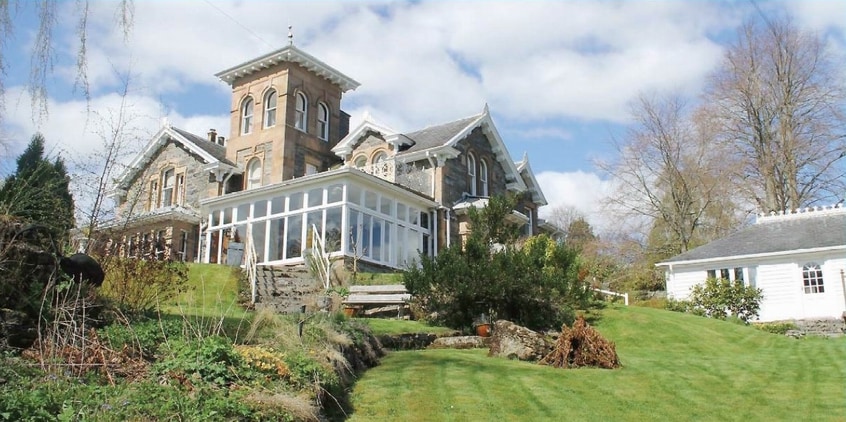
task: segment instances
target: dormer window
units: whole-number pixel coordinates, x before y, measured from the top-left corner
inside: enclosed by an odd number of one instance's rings
[[[295,128],[300,130],[306,133],[307,113],[307,108],[308,102],[307,98],[304,93],[300,92],[296,93],[295,114],[295,120],[294,124]]]
[[[249,97],[244,100],[241,109],[241,134],[247,134],[251,133],[252,129],[254,103],[253,98]]]
[[[480,163],[480,169],[479,174],[481,185],[481,196],[485,196],[485,197],[489,196],[488,177],[489,177],[487,164],[485,160],[481,158]]]
[[[261,161],[257,158],[253,158],[248,162],[247,167],[247,174],[246,189],[250,189],[257,188],[261,186],[262,171],[261,166]]]
[[[472,196],[476,196],[477,192],[477,183],[476,162],[475,158],[472,153],[468,154],[467,161],[467,172],[470,184],[469,194]]]
[[[276,90],[271,90],[265,95],[264,106],[264,127],[267,128],[275,126],[276,122],[277,98],[277,94]]]
[[[328,141],[329,135],[329,114],[328,107],[323,103],[318,103],[318,110],[317,123],[318,135],[319,139],[324,141]]]

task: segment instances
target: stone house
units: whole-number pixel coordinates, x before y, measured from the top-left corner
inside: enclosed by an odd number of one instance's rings
[[[219,72],[217,76],[232,87],[230,136],[225,143],[191,135],[174,128],[163,128],[147,149],[161,152],[141,154],[122,181],[119,203],[124,204],[132,187],[146,187],[161,205],[172,204],[162,200],[168,168],[182,169],[167,155],[167,138],[192,166],[193,184],[179,204],[191,210],[192,236],[196,234],[196,255],[183,254],[198,261],[242,265],[248,257],[260,265],[301,265],[308,250],[322,251],[334,258],[352,257],[378,267],[402,268],[423,253],[432,255],[468,234],[467,209],[472,206],[483,207],[491,195],[511,193],[520,199],[511,220],[524,226],[526,234],[538,234],[538,208],[547,203],[525,156],[517,163],[510,156],[487,107],[475,115],[405,133],[397,132],[367,116],[355,128],[349,128],[349,115],[340,109],[343,94],[360,86],[357,82],[291,44],[281,49]],[[182,252],[175,228],[162,234],[166,244]],[[131,221],[154,221],[135,218]]]

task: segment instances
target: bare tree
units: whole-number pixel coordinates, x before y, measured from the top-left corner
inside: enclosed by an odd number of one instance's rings
[[[601,162],[596,165],[615,180],[616,190],[608,199],[610,208],[641,222],[651,228],[658,221],[667,232],[666,241],[670,243],[672,254],[686,251],[696,244],[707,239],[700,239],[700,230],[706,223],[709,211],[716,207],[732,207],[730,196],[725,194],[725,172],[720,151],[716,150],[704,134],[694,125],[683,100],[679,96],[653,97],[641,96],[632,107],[632,116],[635,122],[623,139],[614,141],[618,154],[617,162]]]
[[[571,205],[558,205],[553,208],[546,220],[553,224],[560,232],[561,235],[565,238],[567,237],[567,233],[570,226],[576,220],[585,218],[584,214],[580,212],[577,208]]]
[[[762,14],[762,19],[745,23],[740,30],[736,41],[728,47],[721,67],[712,75],[705,94],[706,112],[720,139],[733,147],[736,159],[735,176],[748,199],[755,202],[761,211],[777,211],[796,208],[842,195],[844,184],[843,158],[846,153],[846,120],[844,116],[844,83],[840,64],[836,64],[822,39],[816,34],[798,29],[790,18],[770,18]]]

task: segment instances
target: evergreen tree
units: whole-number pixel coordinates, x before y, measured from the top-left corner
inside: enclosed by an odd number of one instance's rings
[[[61,245],[67,238],[68,232],[74,225],[74,203],[69,188],[69,179],[64,161],[58,157],[52,162],[47,159],[44,152],[45,138],[38,132],[33,138],[23,153],[18,157],[16,171],[6,179],[0,191],[0,214],[14,217],[28,223],[36,224],[46,227],[56,243]]]

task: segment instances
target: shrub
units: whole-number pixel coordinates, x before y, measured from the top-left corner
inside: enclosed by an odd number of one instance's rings
[[[440,252],[437,257],[420,256],[421,266],[407,269],[403,277],[404,284],[414,298],[412,306],[422,308],[432,322],[453,328],[467,330],[474,319],[483,314],[493,313],[496,318],[502,318],[533,329],[545,329],[571,323],[575,317],[575,307],[587,307],[590,291],[579,275],[578,252],[543,235],[531,238],[520,247],[512,243],[494,248],[490,246],[510,239],[504,216],[511,212],[513,204],[500,198],[491,198],[488,206],[481,211],[471,210],[470,214],[473,230],[464,245],[454,245]]]
[[[196,340],[175,339],[163,344],[160,350],[161,360],[154,365],[155,372],[161,375],[165,375],[181,384],[190,385],[199,380],[219,386],[228,386],[237,380],[239,372],[247,375],[248,371],[239,371],[247,368],[241,355],[237,353],[229,340],[220,336],[209,336],[202,339]]]
[[[741,280],[732,281],[721,278],[707,278],[704,284],[695,285],[692,289],[690,302],[693,309],[702,311],[706,317],[725,319],[729,316],[734,316],[745,322],[757,317],[763,295],[762,290],[751,286],[745,286]]]
[[[103,260],[102,265],[106,275],[104,284],[99,291],[101,295],[106,297],[113,301],[116,306],[128,312],[135,313],[141,313],[154,309],[158,303],[169,301],[185,290],[188,285],[188,271],[185,263],[178,261],[170,261],[144,260],[128,258],[109,257]]]
[[[770,323],[758,323],[754,324],[754,327],[760,330],[770,333],[784,335],[789,331],[798,329],[797,325],[791,322],[772,322]]]
[[[183,332],[183,321],[175,319],[145,319],[129,324],[115,323],[101,329],[97,332],[105,342],[113,349],[119,350],[126,346],[148,360],[152,359],[159,347],[168,340],[179,338]]]

